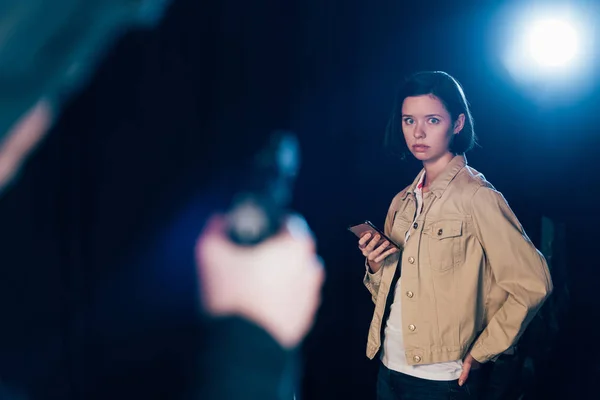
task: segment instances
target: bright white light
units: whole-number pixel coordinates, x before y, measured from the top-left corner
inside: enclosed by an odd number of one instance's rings
[[[597,54],[595,43],[596,33],[596,16],[600,10],[600,2],[591,2],[577,8],[570,2],[546,2],[514,0],[501,9],[490,26],[494,43],[490,47],[501,60],[503,68],[514,82],[524,87],[528,93],[544,101],[570,101],[594,86],[589,84],[591,75],[595,73],[594,60]]]
[[[552,106],[560,104],[573,104],[594,89],[597,75],[597,59],[600,47],[596,45],[598,34],[598,17],[600,10],[600,1],[577,2],[564,0],[549,1],[527,0],[507,0],[497,10],[489,25],[490,39],[489,52],[497,62],[498,72],[520,87],[520,92],[526,96],[534,98],[535,102]]]
[[[526,36],[526,50],[529,54],[533,63],[540,67],[559,67],[564,66],[575,59],[579,52],[580,41],[576,29],[569,22],[557,19],[547,19],[534,22]]]

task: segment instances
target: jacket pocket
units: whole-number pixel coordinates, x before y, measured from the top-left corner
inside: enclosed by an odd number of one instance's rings
[[[427,245],[430,266],[433,270],[444,271],[448,270],[463,262],[462,257],[461,245],[463,236],[463,220],[441,220],[430,223],[423,232],[427,238],[428,246]]]

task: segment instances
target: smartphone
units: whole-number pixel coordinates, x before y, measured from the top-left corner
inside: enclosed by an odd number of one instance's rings
[[[390,244],[398,249],[400,249],[399,245],[386,235],[385,235],[383,231],[379,229],[373,224],[367,220],[365,222],[360,224],[348,227],[348,230],[355,234],[358,238],[362,237],[366,232],[370,232],[373,238],[375,234],[380,234],[381,238],[387,240]]]

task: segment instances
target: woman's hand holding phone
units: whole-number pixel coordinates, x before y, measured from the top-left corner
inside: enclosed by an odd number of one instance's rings
[[[372,272],[374,273],[378,272],[382,265],[384,260],[389,256],[397,252],[399,250],[393,245],[391,245],[389,241],[384,239],[381,243],[381,236],[375,232],[366,232],[359,238],[359,248],[364,256],[367,258],[367,262]]]

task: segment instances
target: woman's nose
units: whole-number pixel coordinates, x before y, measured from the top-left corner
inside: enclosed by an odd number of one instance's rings
[[[415,124],[414,132],[413,133],[415,138],[423,138],[425,137],[425,133],[420,124]]]

